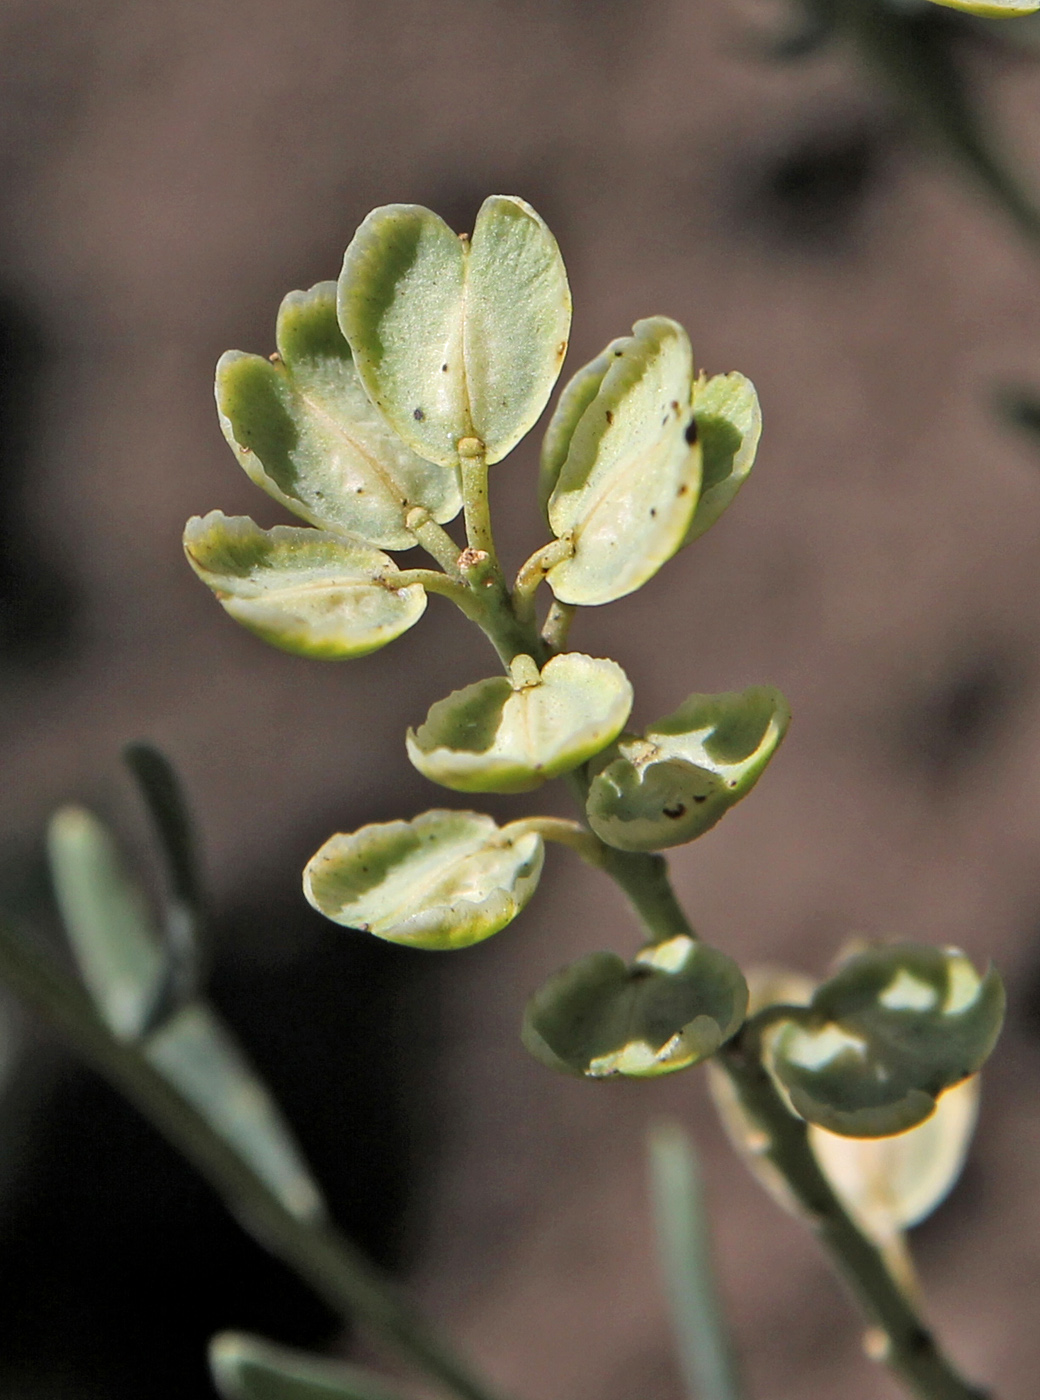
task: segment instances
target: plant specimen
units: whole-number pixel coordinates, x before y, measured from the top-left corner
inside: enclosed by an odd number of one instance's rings
[[[217,366],[217,405],[225,436],[249,477],[306,524],[264,528],[217,511],[188,522],[184,545],[191,565],[232,617],[275,646],[323,660],[361,658],[420,622],[431,592],[450,600],[489,640],[500,670],[439,700],[405,738],[409,759],[424,776],[457,794],[524,793],[563,777],[577,800],[579,819],[526,815],[501,826],[480,811],[445,807],[331,836],[305,868],[305,896],[333,922],[412,948],[459,950],[502,931],[536,894],[547,842],[562,845],[618,883],[634,910],[641,938],[631,957],[598,950],[559,971],[529,1000],[521,1033],[528,1050],[552,1069],[588,1078],[653,1077],[710,1061],[716,1098],[733,1139],[772,1191],[816,1231],[867,1314],[872,1348],[925,1400],[978,1400],[921,1323],[902,1231],[936,1204],[956,1176],[971,1127],[977,1073],[999,1034],[1005,997],[995,970],[979,974],[962,952],[901,943],[854,948],[822,985],[746,977],[731,957],[698,938],[672,891],[663,850],[705,835],[761,778],[790,721],[786,700],[768,685],[720,695],[691,694],[639,733],[627,729],[634,689],[618,663],[566,649],[576,609],[605,605],[636,590],[720,517],[750,473],[762,425],[754,388],[740,373],[697,374],[686,331],[662,315],[640,321],[567,382],[545,432],[537,487],[551,539],[507,582],[493,535],[487,479],[542,415],[566,355],[572,307],[562,257],[544,221],[518,197],[486,199],[468,238],[420,206],[391,204],[368,215],[346,252],[341,277],[283,299],[272,356],[228,352]],[[192,934],[201,905],[188,820],[172,770],[152,749],[130,755],[168,855],[171,893],[163,930],[156,930],[105,829],[75,808],[56,817],[51,843],[56,889],[89,998],[47,958],[0,930],[0,976],[46,1014],[188,1154],[251,1230],[333,1303],[368,1322],[428,1376],[465,1400],[487,1400],[490,1393],[331,1226],[317,1188],[274,1104],[196,983]],[[662,1136],[653,1149],[663,1244],[687,1365],[702,1400],[734,1400],[738,1387],[707,1278],[696,1190],[683,1141]],[[385,1400],[394,1389],[381,1378],[238,1337],[221,1337],[212,1351],[217,1384],[237,1398]],[[434,567],[401,567],[390,555],[422,548]],[[463,515],[465,544],[444,528]]]

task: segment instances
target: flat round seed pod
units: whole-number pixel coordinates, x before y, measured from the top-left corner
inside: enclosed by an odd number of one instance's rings
[[[537,886],[544,856],[542,837],[513,825],[499,828],[489,816],[465,811],[431,810],[412,820],[366,825],[354,833],[333,835],[308,863],[304,873],[304,893],[311,904],[332,921],[398,943],[434,950],[461,948],[481,941],[505,927],[524,907]]]
[[[1004,1012],[1004,990],[992,967],[982,978],[959,950],[900,944],[872,949],[850,958],[834,977],[817,989],[810,1006],[819,1025],[788,1023],[770,1039],[774,1070],[796,1111],[807,1120],[842,1136],[881,1137],[903,1132],[930,1117],[940,1094],[976,1072],[987,1058],[999,1034]]]
[[[183,541],[187,557],[196,574],[212,589],[227,612],[259,637],[289,652],[321,659],[345,659],[363,656],[383,646],[414,625],[423,614],[428,599],[421,585],[394,586],[398,569],[388,556],[360,541],[344,539],[315,529],[279,526],[265,531],[247,517],[227,517],[215,510],[203,518],[193,517],[186,527]]]
[[[747,988],[739,968],[728,956],[682,934],[666,942],[643,949],[630,967],[613,953],[594,953],[557,973],[533,996],[526,1010],[522,1034],[527,1050],[554,1069],[595,1078],[617,1076],[652,1077],[689,1067],[714,1053],[741,1025],[746,1014]]]
[[[600,839],[622,850],[651,851],[689,842],[707,831],[754,786],[785,734],[791,713],[781,693],[770,687],[753,687],[744,692],[713,695],[692,694],[677,711],[647,727],[643,736],[624,736],[597,760],[597,771],[590,785],[586,809],[590,824]]]
[[[554,566],[546,577],[560,602],[588,605],[606,603],[638,589],[678,550],[688,532],[697,502],[701,476],[701,454],[691,402],[693,383],[692,352],[684,329],[669,318],[655,317],[635,323],[632,336],[612,342],[603,355],[579,372],[566,389],[548,430],[542,463],[541,491],[548,492],[548,519],[555,534],[572,542],[574,553]]]
[[[880,1243],[924,1220],[943,1201],[960,1175],[977,1120],[980,1077],[972,1076],[939,1096],[934,1114],[917,1126],[897,1135],[878,1138],[854,1138],[836,1135],[810,1123],[809,1140],[817,1160],[848,1211],[870,1237]]]
[[[460,689],[430,708],[425,723],[407,734],[407,752],[414,766],[431,780],[457,791],[510,793],[531,790],[550,778],[574,769],[612,742],[623,726],[632,706],[632,686],[616,662],[565,652],[550,659],[540,672],[530,657],[518,657],[513,664],[511,677],[494,677]]]
[[[438,523],[450,522],[462,507],[458,473],[451,467],[436,467],[413,452],[387,424],[368,398],[336,319],[336,284],[326,281],[305,292],[291,292],[280,305],[277,328],[278,355],[270,359],[237,351],[226,352],[217,365],[216,396],[222,430],[248,476],[289,510],[313,524],[336,533],[346,532],[388,549],[409,549],[417,542],[405,523],[409,511],[420,506]]]
[[[530,205],[512,196],[492,196],[481,205],[471,240],[457,237],[439,216],[419,205],[387,205],[368,214],[346,252],[339,284],[339,319],[370,397],[391,426],[423,458],[446,467],[458,466],[460,440],[478,439],[490,464],[503,458],[532,427],[545,406],[566,354],[572,304],[563,263],[553,235]]]
[[[702,450],[702,477],[700,495],[684,544],[702,535],[718,519],[736,495],[753,466],[761,433],[762,419],[757,394],[752,383],[737,371],[698,380],[694,387],[693,408]]]

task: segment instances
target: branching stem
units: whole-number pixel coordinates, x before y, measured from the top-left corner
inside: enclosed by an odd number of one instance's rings
[[[523,564],[516,577],[512,597],[515,613],[522,622],[533,624],[535,617],[535,600],[537,591],[554,565],[574,554],[574,545],[569,539],[555,539],[537,551]]]
[[[963,1380],[939,1350],[934,1338],[891,1273],[880,1250],[862,1234],[845,1211],[820,1168],[810,1146],[806,1124],[787,1109],[763,1063],[762,1034],[766,1023],[755,1017],[719,1052],[718,1061],[727,1074],[744,1110],[763,1133],[763,1155],[779,1171],[809,1224],[883,1343],[878,1347],[871,1346],[871,1354],[886,1363],[921,1400],[992,1400],[988,1393]]]

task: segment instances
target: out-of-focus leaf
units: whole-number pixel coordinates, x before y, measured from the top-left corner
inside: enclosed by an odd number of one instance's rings
[[[389,941],[430,949],[460,948],[481,941],[502,929],[522,910],[538,885],[544,854],[542,838],[514,823],[501,828],[488,816],[468,811],[431,810],[411,820],[367,825],[354,833],[333,835],[307,864],[303,889],[310,903],[333,922],[372,933]]]
[[[278,355],[271,360],[237,351],[226,352],[217,365],[216,396],[222,430],[249,478],[296,515],[337,535],[350,534],[384,548],[406,550],[417,542],[406,521],[410,509],[421,507],[440,524],[452,520],[462,506],[458,474],[452,467],[436,466],[415,454],[387,424],[369,400],[336,319],[336,284],[326,281],[305,292],[292,292],[282,301],[277,324]]]
[[[432,706],[423,725],[407,734],[407,750],[412,763],[428,778],[454,790],[468,792],[518,792],[533,789],[548,779],[573,770],[616,738],[631,710],[633,690],[621,667],[611,660],[592,658],[579,653],[563,653],[552,657],[540,671],[529,656],[515,659],[511,677],[493,677],[465,687]]]
[[[651,1181],[658,1250],[681,1363],[690,1400],[740,1400],[741,1393],[731,1341],[718,1292],[712,1258],[710,1226],[699,1162],[689,1135],[673,1120],[656,1125],[649,1138]]]
[[[208,1122],[294,1216],[311,1220],[324,1214],[323,1200],[292,1134],[270,1094],[228,1030],[209,1006],[199,1001],[179,1009],[142,1043],[142,1052],[148,1061]]]
[[[122,1039],[134,1039],[144,1028],[162,980],[164,968],[160,943],[143,894],[126,870],[115,841],[105,826],[87,810],[68,806],[54,815],[48,832],[48,852],[56,896],[76,962],[97,1009],[113,1033]]]
[[[587,800],[587,814],[593,830],[604,842],[627,851],[651,851],[689,842],[707,831],[754,786],[786,732],[791,713],[781,693],[770,687],[754,687],[741,693],[690,696],[677,711],[647,727],[643,737],[626,735],[597,758]]]
[[[615,1076],[652,1077],[686,1068],[713,1054],[744,1022],[748,989],[739,968],[728,956],[684,935],[644,948],[629,967],[614,953],[593,953],[552,976],[527,1004],[522,1035],[529,1051],[552,1068],[594,1078]]]
[[[489,464],[501,460],[530,429],[542,411],[562,366],[569,335],[571,304],[564,266],[555,240],[537,213],[522,200],[509,196],[492,196],[481,205],[471,241],[457,237],[439,216],[419,205],[390,205],[374,210],[363,222],[346,252],[339,288],[339,318],[369,396],[398,434],[421,456],[448,469],[459,465],[459,441],[475,438],[484,445]]]
[[[551,568],[546,577],[558,601],[589,606],[609,602],[637,590],[675,553],[689,533],[701,483],[701,453],[692,406],[693,366],[689,339],[681,326],[665,317],[655,317],[635,323],[632,336],[613,341],[598,359],[581,370],[565,391],[547,433],[543,451],[540,490],[548,496],[547,518],[555,534],[573,544],[574,553]]]
[[[224,1400],[402,1400],[402,1393],[376,1374],[365,1369],[276,1345],[257,1337],[229,1332],[214,1336],[209,1349],[209,1362],[214,1381]]]
[[[337,660],[364,656],[392,641],[417,622],[426,608],[426,592],[419,583],[395,588],[396,565],[386,554],[359,540],[340,538],[320,530],[281,526],[265,531],[247,517],[227,517],[215,510],[203,518],[193,517],[185,528],[184,547],[193,570],[212,589],[227,612],[255,634],[286,651],[321,659]]]

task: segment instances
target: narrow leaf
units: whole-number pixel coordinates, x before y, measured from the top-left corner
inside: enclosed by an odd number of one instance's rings
[[[224,1400],[402,1400],[402,1394],[381,1377],[365,1369],[276,1345],[258,1337],[229,1332],[217,1335],[210,1343],[209,1360],[214,1381]]]
[[[310,1221],[325,1215],[322,1198],[292,1134],[271,1095],[227,1028],[207,1004],[196,1002],[177,1011],[141,1044],[144,1056],[208,1122],[294,1216]]]
[[[53,816],[48,833],[48,853],[55,892],[72,950],[84,981],[103,1019],[115,1035],[122,1039],[136,1038],[145,1026],[163,978],[164,964],[160,943],[142,892],[126,871],[115,842],[105,826],[87,810],[68,806]]]
[[[652,1194],[659,1256],[689,1400],[740,1400],[741,1393],[732,1346],[716,1284],[712,1260],[710,1229],[699,1162],[690,1138],[674,1120],[658,1124],[650,1133],[649,1146]]]

